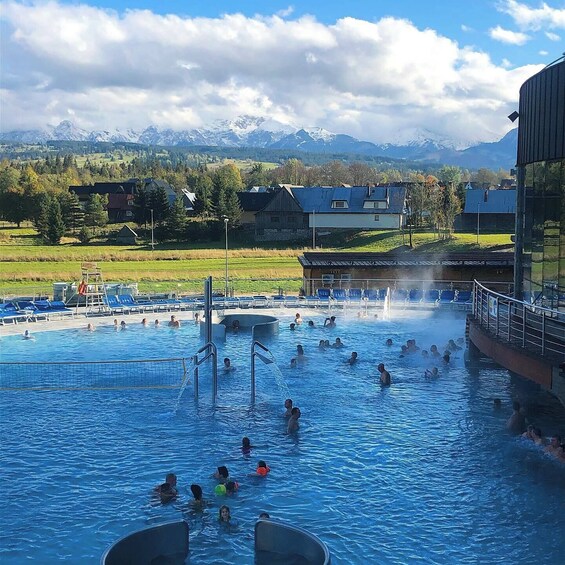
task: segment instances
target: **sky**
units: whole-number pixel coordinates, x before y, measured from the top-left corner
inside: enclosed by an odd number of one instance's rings
[[[318,127],[377,143],[402,143],[423,137],[452,142],[458,147],[499,139],[513,127],[507,117],[517,106],[522,83],[565,52],[565,0],[335,0],[294,2],[247,0],[158,0],[87,0],[0,0],[0,131],[42,128],[68,119],[85,130],[143,129],[149,126],[179,130],[209,126],[218,120],[230,120],[242,115],[261,116],[290,127]]]

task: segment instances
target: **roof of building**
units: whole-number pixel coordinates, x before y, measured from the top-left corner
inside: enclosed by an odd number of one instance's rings
[[[274,196],[276,192],[252,192],[249,191],[245,192],[238,192],[237,195],[239,199],[242,210],[248,212],[256,212],[264,208],[271,200]]]
[[[364,201],[387,200],[389,206],[385,209],[378,209],[378,214],[404,214],[405,208],[406,188],[401,186],[377,187],[356,186],[352,187],[316,187],[292,188],[292,194],[306,213],[356,213],[375,214],[375,208],[364,208]],[[332,201],[347,201],[348,208],[332,208]]]
[[[464,265],[477,266],[489,265],[493,266],[508,266],[514,264],[514,254],[502,252],[494,253],[487,252],[435,254],[431,253],[402,253],[394,252],[382,253],[360,252],[307,252],[297,258],[303,267],[322,267],[326,268],[353,267],[413,266],[460,266]]]
[[[138,237],[138,235],[134,232],[132,228],[131,228],[127,225],[123,225],[116,235],[118,237]]]
[[[123,181],[121,182],[97,182],[93,185],[75,186],[70,186],[68,191],[71,191],[78,195],[95,194],[134,194],[136,190],[136,183],[132,181]]]
[[[499,189],[497,190],[470,190],[466,192],[465,208],[463,213],[477,214],[477,209],[480,214],[515,214],[516,210],[516,189]]]

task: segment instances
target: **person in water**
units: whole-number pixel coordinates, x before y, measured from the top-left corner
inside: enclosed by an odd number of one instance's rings
[[[388,338],[385,343],[386,346],[392,346],[393,344],[393,340],[390,338]]]
[[[245,436],[245,437],[242,438],[242,443],[241,450],[243,454],[249,454],[253,446],[252,446],[249,438]]]
[[[127,326],[127,325],[125,321],[121,321],[120,326],[121,330],[126,330]]]
[[[94,331],[95,331],[95,326],[91,323],[90,322],[87,326],[87,331],[91,332]]]
[[[358,355],[357,352],[353,351],[351,354],[351,356],[347,361],[347,362],[349,365],[353,365],[357,363],[358,359]]]
[[[296,313],[295,318],[295,324],[297,325],[301,325],[303,320],[302,319],[300,313]]]
[[[231,364],[231,361],[229,357],[225,357],[227,358],[224,358],[224,372],[228,372],[233,371],[237,368]]]
[[[295,331],[296,325],[294,322],[292,324],[291,322],[289,328],[291,331]]]
[[[239,320],[235,319],[236,320],[233,320],[231,327],[233,332],[236,333],[240,330],[240,324]]]
[[[225,484],[229,479],[229,472],[226,466],[219,466],[215,472],[214,473],[213,477],[217,479],[221,484]]]
[[[437,367],[433,367],[432,369],[426,369],[425,373],[424,374],[425,377],[430,378],[438,377],[439,376],[439,372]]]
[[[219,510],[219,522],[229,524],[231,520],[231,515],[229,507],[226,505],[222,505]]]
[[[296,358],[291,358],[290,363],[290,368],[297,368],[297,362]]]
[[[513,413],[508,420],[506,424],[506,428],[512,433],[517,435],[523,433],[526,428],[526,420],[524,415],[521,410],[521,404],[517,401],[513,401]]]
[[[326,318],[324,322],[324,327],[333,328],[337,327],[336,326],[336,318],[335,316],[331,316],[331,317]]]
[[[159,327],[160,323],[158,319],[156,319],[154,325],[156,326],[154,327]]]
[[[297,350],[296,359],[297,363],[302,363],[306,361],[306,357],[305,355],[303,346],[299,344],[298,346],[297,344]]]
[[[201,486],[197,484],[191,484],[190,489],[194,498],[192,502],[193,507],[197,509],[201,508],[205,506],[205,502],[203,498],[203,492]]]
[[[147,326],[148,323],[147,318],[143,318],[141,322],[141,325],[146,326]]]
[[[380,374],[380,382],[382,386],[390,386],[391,384],[391,376],[389,372],[385,369],[385,365],[382,363],[380,363],[377,368]]]
[[[301,416],[301,410],[297,407],[293,407],[291,411],[291,416],[288,423],[287,430],[288,433],[292,433],[296,432],[299,428],[299,423],[298,421]]]
[[[284,406],[285,410],[284,417],[287,418],[291,417],[292,413],[293,403],[292,399],[288,398],[284,401]]]
[[[257,467],[256,472],[257,475],[265,477],[270,471],[270,469],[264,460],[260,460]]]

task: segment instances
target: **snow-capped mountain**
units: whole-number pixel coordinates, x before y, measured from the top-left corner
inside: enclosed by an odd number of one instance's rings
[[[339,153],[458,165],[473,168],[483,167],[500,168],[513,168],[516,157],[517,130],[513,130],[497,143],[481,143],[465,149],[455,146],[453,142],[429,131],[417,130],[403,133],[403,139],[411,139],[407,142],[378,144],[360,140],[348,135],[334,133],[319,127],[301,128],[264,117],[244,115],[232,120],[218,120],[209,127],[186,130],[161,129],[155,126],[149,126],[141,131],[116,129],[112,131],[88,131],[75,126],[71,121],[66,120],[55,126],[49,126],[41,130],[13,131],[0,134],[0,141],[27,143],[44,143],[48,141],[131,142],[147,145],[174,146],[186,146],[253,147],[322,153]]]

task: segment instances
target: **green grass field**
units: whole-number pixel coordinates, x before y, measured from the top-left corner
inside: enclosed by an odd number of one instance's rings
[[[24,227],[19,230],[0,226],[0,293],[6,295],[51,292],[53,282],[77,282],[80,278],[82,261],[95,261],[99,263],[105,280],[117,282],[137,282],[141,291],[168,292],[201,292],[203,279],[212,274],[218,287],[223,288],[225,273],[225,252],[223,241],[213,245],[158,245],[153,252],[148,246],[124,246],[101,244],[82,245],[73,243],[50,246],[38,244],[32,228]],[[296,258],[308,248],[251,248],[231,243],[228,257],[230,282],[238,294],[278,292],[279,287],[294,292],[301,287],[302,270]],[[414,249],[420,252],[461,252],[477,250],[511,251],[513,247],[509,234],[489,234],[481,235],[477,246],[475,234],[455,234],[452,240],[438,240],[433,233],[415,233],[412,238]],[[323,246],[322,251],[353,251],[386,252],[408,244],[408,235],[395,232],[379,232],[369,231],[318,240]]]

